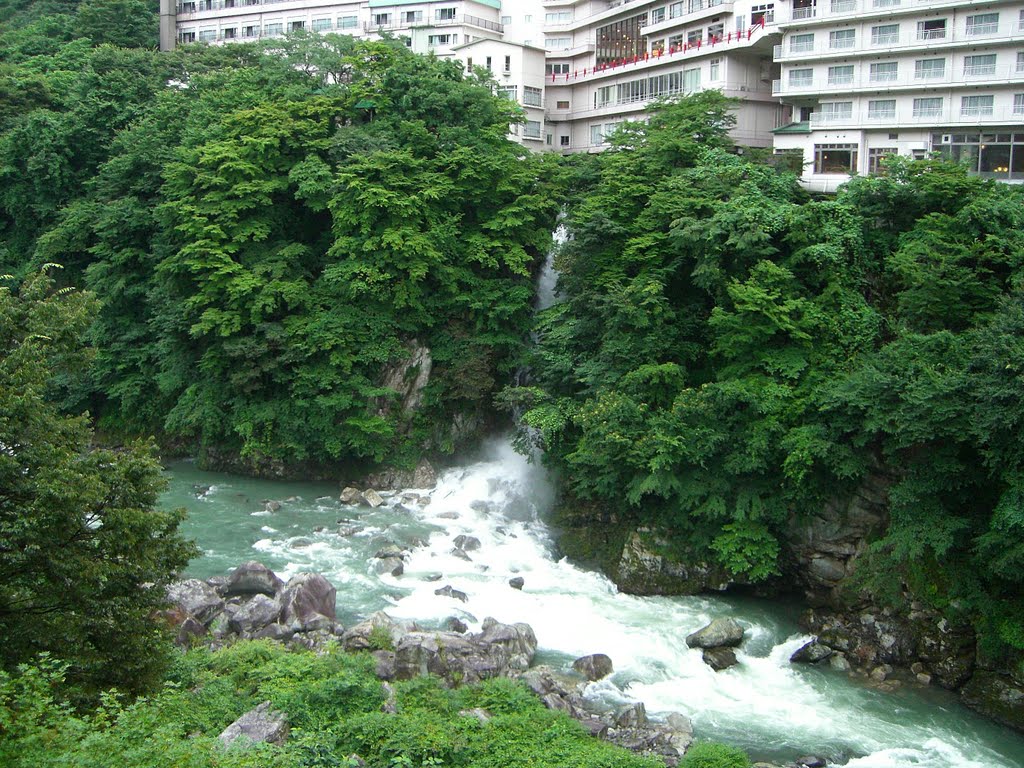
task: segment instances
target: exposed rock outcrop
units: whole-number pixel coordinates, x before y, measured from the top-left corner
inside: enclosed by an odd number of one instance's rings
[[[225,728],[218,737],[224,746],[240,745],[258,743],[268,743],[281,744],[288,736],[288,727],[285,713],[270,710],[271,705],[270,701],[265,701],[253,709],[249,711]]]
[[[612,674],[614,670],[613,663],[610,657],[604,654],[593,654],[578,658],[573,663],[573,669],[580,673],[589,681],[594,681],[599,680]]]
[[[687,645],[692,648],[700,648],[735,647],[741,643],[745,633],[744,629],[738,622],[731,618],[717,618],[699,630],[687,636],[686,641]]]
[[[631,594],[654,595],[686,595],[709,591],[724,591],[738,581],[719,565],[699,559],[682,559],[668,555],[669,545],[667,539],[646,528],[632,533],[627,539],[612,577],[622,591]]]

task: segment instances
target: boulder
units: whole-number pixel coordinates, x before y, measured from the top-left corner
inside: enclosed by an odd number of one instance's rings
[[[357,624],[343,633],[342,640],[343,647],[348,651],[371,650],[379,649],[381,640],[385,638],[390,638],[390,642],[393,646],[403,634],[403,628],[384,612],[376,612],[367,619]]]
[[[485,709],[477,707],[472,709],[464,710],[459,710],[459,716],[464,717],[473,717],[481,723],[487,723],[493,716]]]
[[[986,670],[978,670],[961,691],[962,699],[968,706],[1009,727],[1019,730],[1024,730],[1024,683],[1011,677]]]
[[[377,491],[372,488],[368,488],[361,493],[361,500],[366,504],[373,508],[376,508],[384,504],[384,500]]]
[[[229,619],[230,630],[239,634],[253,633],[270,624],[277,622],[281,614],[281,602],[263,594],[258,594],[253,596],[243,604],[239,608]]]
[[[282,623],[293,626],[297,625],[302,628],[312,627],[321,628],[325,620],[329,624],[336,619],[336,588],[319,573],[299,573],[289,580],[281,595],[282,611]]]
[[[798,758],[794,763],[802,768],[824,768],[827,764],[826,760],[817,756],[804,756]]]
[[[343,503],[351,505],[354,505],[359,503],[361,497],[360,492],[357,488],[351,486],[347,486],[340,492],[339,500]]]
[[[453,588],[449,585],[445,585],[444,587],[434,590],[434,594],[440,596],[444,596],[459,600],[463,602],[468,602],[468,597],[466,593]]]
[[[833,650],[829,647],[812,640],[801,647],[790,656],[790,663],[805,663],[816,664],[829,658],[833,654]]]
[[[450,553],[457,558],[468,562],[472,562],[472,558],[463,550],[459,548],[453,548]]]
[[[450,631],[462,634],[468,633],[468,625],[460,619],[456,617],[449,617],[445,623],[446,628]]]
[[[296,632],[288,626],[280,623],[272,623],[260,629],[253,634],[253,639],[269,639],[281,642],[286,642],[292,639]]]
[[[203,625],[207,624],[219,613],[223,610],[225,602],[214,587],[198,579],[189,579],[172,583],[167,588],[167,596],[169,601],[180,608],[187,614]]]
[[[379,559],[394,558],[401,558],[403,555],[403,550],[397,544],[391,543],[386,544],[377,551],[374,556]]]
[[[514,589],[518,590],[522,590],[524,586],[525,582],[524,578],[517,576],[509,579],[509,585]]]
[[[618,728],[637,728],[645,726],[648,722],[645,706],[642,702],[636,702],[627,706],[615,714],[615,726]]]
[[[703,648],[702,655],[703,661],[716,671],[720,671],[736,665],[738,662],[734,651],[728,647]]]
[[[430,462],[425,459],[421,459],[414,470],[412,482],[412,487],[429,489],[435,487],[438,479],[437,474]]]
[[[604,678],[613,673],[614,670],[612,661],[610,657],[604,654],[593,654],[578,658],[573,663],[573,668],[591,682]]]
[[[692,648],[699,648],[734,647],[740,644],[744,635],[744,628],[732,618],[720,618],[714,620],[703,628],[687,636],[686,641],[687,645]]]
[[[273,500],[264,500],[264,510],[272,513],[280,510],[282,506],[280,502]]]
[[[344,524],[339,526],[337,532],[339,536],[345,537],[349,537],[364,531],[364,526],[355,524]]]
[[[377,574],[382,574],[389,573],[394,576],[401,576],[404,572],[404,563],[402,559],[397,557],[391,557],[375,560],[374,569]]]
[[[378,650],[371,652],[375,662],[375,674],[378,679],[385,681],[391,681],[395,679],[395,655],[393,651],[383,650]]]
[[[262,594],[273,597],[283,586],[283,582],[274,572],[261,563],[254,561],[250,561],[240,566],[233,571],[223,589],[224,596]]]
[[[636,531],[629,535],[611,575],[617,586],[626,594],[651,595],[691,595],[709,591],[723,591],[735,583],[744,582],[729,573],[723,567],[696,554],[684,559],[667,554],[677,549],[670,545],[668,539],[649,531]]]
[[[474,551],[480,549],[481,543],[479,539],[473,536],[463,535],[459,535],[452,541],[455,547],[466,552]]]
[[[179,625],[175,640],[176,644],[183,647],[189,647],[199,638],[208,634],[208,630],[206,626],[191,616],[187,616],[183,622]]]
[[[264,742],[276,744],[281,744],[287,738],[288,730],[286,717],[283,713],[270,710],[271,705],[269,701],[265,701],[255,708],[244,714],[226,728],[217,738],[227,747],[239,742],[239,744]]]

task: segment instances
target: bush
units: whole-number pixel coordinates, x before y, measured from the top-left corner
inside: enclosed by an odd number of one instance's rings
[[[749,768],[750,762],[746,754],[740,749],[723,744],[712,742],[698,742],[689,749],[680,763],[680,768]]]

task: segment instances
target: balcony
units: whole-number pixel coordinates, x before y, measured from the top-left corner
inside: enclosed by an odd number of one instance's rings
[[[471,15],[459,15],[448,19],[423,20],[413,21],[401,19],[395,20],[390,20],[386,23],[378,24],[371,22],[363,24],[363,31],[369,33],[416,28],[428,28],[458,26],[471,26],[499,33],[504,32],[502,24]]]
[[[994,68],[986,66],[987,75],[967,79],[957,75],[958,70],[946,67],[939,71],[918,69],[912,66],[904,66],[896,73],[876,72],[874,78],[868,69],[854,74],[842,74],[826,75],[825,69],[820,67],[811,78],[802,77],[795,80],[785,78],[773,81],[773,96],[798,96],[818,93],[867,91],[868,92],[909,90],[913,91],[940,86],[975,88],[980,80],[991,85],[1014,85],[1024,83],[1024,67],[1011,66]]]
[[[958,102],[952,105],[946,104],[939,110],[929,109],[914,111],[909,104],[897,109],[894,114],[864,111],[849,113],[812,113],[810,123],[812,129],[858,128],[867,125],[877,125],[892,128],[902,127],[941,126],[1015,125],[1020,123],[1021,107],[1017,106],[992,107],[986,106],[969,107],[964,112]]]

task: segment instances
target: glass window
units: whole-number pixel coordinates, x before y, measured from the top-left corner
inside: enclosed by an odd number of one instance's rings
[[[897,7],[901,4],[901,0],[873,0],[872,5],[873,8],[884,8]]]
[[[596,47],[596,62],[598,66],[643,55],[647,50],[647,37],[640,34],[641,27],[647,24],[647,13],[642,13],[604,26],[598,27],[595,32],[597,42]]]
[[[222,39],[235,39],[237,36],[237,28],[224,28],[221,33]]]
[[[267,24],[264,28],[264,34],[270,36],[279,35],[283,34],[283,23],[273,23]]]
[[[496,91],[497,95],[501,96],[512,101],[516,101],[518,98],[518,86],[513,85],[511,86],[497,86]]]
[[[546,65],[546,73],[550,75],[564,75],[569,73],[569,63],[566,62],[562,63],[554,63]]]
[[[289,22],[289,27],[290,31],[295,32],[303,30],[305,26],[305,20],[297,20]]]
[[[884,99],[882,100],[869,100],[868,105],[868,119],[894,119],[896,114],[896,99]]]
[[[855,44],[855,30],[851,29],[833,31],[829,33],[829,47],[832,49],[839,49],[852,48]]]
[[[993,34],[998,31],[999,13],[984,13],[982,14],[968,15],[966,21],[966,31],[968,35],[978,35]]]
[[[571,46],[571,38],[565,37],[561,38],[548,38],[545,42],[545,48],[548,50],[568,50]]]
[[[996,70],[996,54],[985,54],[983,55],[969,55],[964,57],[964,76],[977,76],[994,75]]]
[[[556,102],[556,108],[560,110],[568,110],[570,107],[570,102],[567,100],[560,100]]]
[[[924,98],[915,98],[913,101],[913,117],[936,117],[941,116],[943,104],[943,97],[926,97]]]
[[[832,14],[846,13],[856,11],[856,0],[831,0],[830,9]]]
[[[868,173],[873,174],[885,173],[885,170],[880,163],[883,158],[896,155],[898,151],[895,147],[887,147],[885,148],[870,148],[868,151]]]
[[[899,24],[887,24],[885,25],[879,25],[871,27],[871,45],[886,45],[898,43],[899,37]]]
[[[669,9],[669,18],[677,18],[683,15],[685,11],[683,2],[678,2],[670,4]]]
[[[794,0],[792,12],[792,18],[795,20],[807,19],[815,17],[816,13],[816,0]]]
[[[805,33],[803,34],[796,34],[791,37],[790,42],[790,52],[795,53],[813,51],[814,43],[814,33]]]
[[[351,29],[358,26],[358,16],[343,16],[338,19],[337,27],[340,29]]]
[[[312,22],[312,30],[318,32],[332,29],[332,19],[314,19]]]
[[[653,24],[659,23],[665,20],[666,12],[665,6],[660,8],[654,9],[651,12],[651,16],[650,23]]]
[[[805,69],[794,69],[789,71],[789,86],[792,88],[802,88],[811,87],[813,80],[813,68],[807,68]]]
[[[915,79],[936,79],[945,77],[945,59],[941,58],[935,59],[915,60]]]
[[[254,38],[258,36],[258,27],[253,25],[243,26],[243,31],[242,33],[244,38]]]
[[[374,13],[373,16],[373,24],[376,26],[387,26],[390,22],[390,13]]]
[[[703,34],[701,28],[696,30],[691,30],[687,32],[687,44],[690,46],[694,46],[701,42],[703,38]]]
[[[1024,71],[1024,52],[1018,52],[1016,56],[1016,71],[1019,73]]]
[[[523,105],[539,107],[542,105],[542,89],[532,87],[528,86],[524,86],[523,101]]]
[[[852,101],[847,101],[843,102],[825,102],[821,104],[820,114],[825,122],[830,122],[852,118]]]
[[[838,65],[836,66],[830,66],[828,70],[828,85],[839,85],[852,84],[854,77],[854,65]]]
[[[603,126],[599,124],[590,126],[590,146],[598,146],[604,143]]]
[[[707,27],[707,37],[708,41],[721,40],[724,34],[724,23],[716,23]]]
[[[961,100],[961,115],[966,116],[985,116],[992,115],[994,98],[992,95],[975,95],[973,96],[963,96]]]
[[[570,137],[567,135],[561,135],[560,138],[560,147],[570,147]]]
[[[217,31],[214,29],[201,29],[199,32],[199,40],[203,42],[211,42],[216,40]]]
[[[683,84],[684,92],[688,94],[696,91],[700,89],[701,77],[700,79],[701,72],[700,68],[691,68],[683,71]]]
[[[1024,114],[1024,93],[1018,93],[1014,94],[1013,109],[1013,114],[1019,115],[1020,114]]]
[[[720,78],[721,62],[721,58],[714,58],[709,61],[709,81],[718,81]]]
[[[413,24],[414,23],[421,23],[423,20],[423,10],[417,11],[407,11],[403,13],[403,19],[405,23]]]
[[[184,44],[193,43],[196,41],[196,32],[193,30],[184,30],[179,33],[178,38],[179,42]]]
[[[891,82],[897,80],[898,76],[898,62],[879,62],[870,64],[869,75],[870,82]]]
[[[511,70],[511,56],[507,54],[504,58],[504,72],[509,73]]]
[[[572,21],[572,11],[560,11],[558,12],[545,13],[545,24],[551,24],[564,23]]]
[[[512,24],[512,16],[501,16],[501,24],[504,25],[508,25]]]
[[[814,172],[821,174],[849,174],[857,170],[858,154],[858,144],[816,144],[815,149]]]
[[[946,19],[930,19],[932,20],[921,21],[917,23],[917,36],[918,40],[944,39],[946,36]]]
[[[524,128],[523,137],[528,138],[537,139],[541,138],[541,123],[538,121],[532,121],[528,120],[525,124]]]

